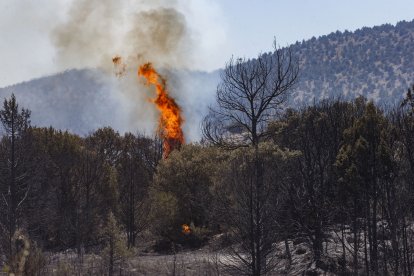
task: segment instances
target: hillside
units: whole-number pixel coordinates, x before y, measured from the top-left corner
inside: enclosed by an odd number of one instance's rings
[[[292,47],[294,54],[300,59],[300,80],[291,100],[295,106],[315,103],[324,98],[335,96],[350,99],[362,95],[380,104],[394,105],[399,102],[410,84],[414,82],[414,20],[409,22],[400,22],[395,26],[388,24],[371,28],[365,27],[354,32],[337,32],[317,38],[295,43]],[[52,126],[73,131],[80,134],[85,134],[99,127],[110,125],[119,130],[137,131],[136,126],[127,122],[131,116],[130,106],[126,107],[125,102],[113,89],[110,82],[104,79],[101,72],[88,69],[82,70],[70,70],[59,74],[25,82],[4,88],[0,88],[0,99],[15,93],[21,105],[32,109],[32,123],[41,126]],[[207,105],[214,102],[216,87],[219,81],[219,71],[209,72],[187,72],[175,73],[178,81],[171,82],[173,87],[178,86],[180,91],[179,102],[182,106],[187,119],[186,127],[192,139],[199,139],[199,121],[205,113]],[[143,120],[146,118],[136,118],[136,120]]]
[[[337,32],[324,36],[293,44],[293,51],[299,57],[301,66],[301,78],[293,100],[297,103],[310,104],[323,98],[340,95],[344,98],[353,98],[362,95],[379,103],[393,104],[398,102],[404,94],[409,85],[414,82],[414,20],[409,22],[400,22],[395,26],[387,24],[371,28],[364,28],[351,32]]]
[[[13,92],[16,96],[19,104],[23,107],[30,109],[32,112],[31,120],[33,124],[40,126],[52,126],[59,129],[68,130],[80,134],[86,134],[90,131],[99,127],[109,125],[118,125],[116,117],[111,115],[118,111],[116,107],[116,102],[110,92],[110,84],[104,82],[99,71],[85,69],[81,70],[69,70],[62,73],[25,82],[0,89],[0,98],[9,97]]]
[[[61,73],[17,84],[0,89],[0,100],[14,93],[20,105],[32,111],[31,121],[33,125],[47,127],[52,126],[56,128],[73,132],[81,135],[85,135],[101,127],[109,126],[122,132],[128,131],[133,132],[139,131],[149,133],[152,129],[151,121],[145,112],[145,108],[153,109],[151,105],[145,106],[141,103],[132,101],[133,97],[127,93],[140,93],[139,88],[135,91],[123,91],[118,79],[109,77],[99,70],[91,69],[73,69]],[[208,106],[214,99],[214,93],[218,78],[218,71],[209,73],[194,71],[181,71],[179,72],[170,72],[168,85],[174,93],[178,94],[177,100],[183,109],[186,119],[185,131],[189,140],[195,140],[199,138],[198,129],[199,123]],[[146,95],[141,95],[140,101],[146,103]]]

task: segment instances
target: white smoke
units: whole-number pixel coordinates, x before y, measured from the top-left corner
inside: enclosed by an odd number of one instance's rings
[[[100,68],[106,73],[105,80],[112,88],[113,93],[120,104],[119,108],[123,110],[125,122],[122,126],[113,126],[121,130],[153,132],[156,128],[157,112],[155,107],[147,100],[153,96],[138,78],[136,72],[138,66],[150,61],[169,78],[183,78],[174,81],[174,85],[170,85],[170,92],[184,111],[185,125],[184,129],[188,140],[199,139],[199,122],[215,92],[215,81],[209,81],[204,85],[200,84],[200,80],[192,80],[187,71],[197,69],[203,66],[203,53],[208,47],[219,50],[220,46],[225,40],[225,31],[214,14],[219,10],[207,0],[195,1],[183,0],[179,1],[163,0],[133,1],[123,0],[74,0],[68,12],[66,21],[54,28],[50,36],[57,50],[56,60],[60,69],[75,68]],[[123,76],[118,79],[114,77],[116,69],[111,59],[119,54],[126,67]]]

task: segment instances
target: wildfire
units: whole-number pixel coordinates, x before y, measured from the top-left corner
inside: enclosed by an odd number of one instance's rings
[[[191,229],[189,225],[185,224],[183,224],[182,227],[182,233],[186,234],[187,235],[191,233]]]
[[[166,87],[166,81],[153,67],[151,63],[147,63],[139,67],[138,76],[142,76],[146,78],[148,87],[150,85],[155,86],[157,95],[152,101],[157,107],[161,113],[159,123],[159,130],[160,134],[163,139],[163,144],[164,156],[166,159],[172,150],[180,147],[184,142],[184,137],[182,127],[183,120],[180,107],[177,104],[174,99],[169,96]]]

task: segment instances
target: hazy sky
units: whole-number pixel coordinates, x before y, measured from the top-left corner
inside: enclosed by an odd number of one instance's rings
[[[414,16],[414,0],[349,0],[345,1],[325,0],[292,0],[288,1],[268,0],[178,0],[188,22],[195,31],[194,38],[198,58],[195,62],[194,68],[199,69],[211,70],[221,67],[231,55],[249,57],[254,57],[260,52],[271,51],[273,37],[277,37],[279,44],[283,46],[296,41],[326,34],[338,30],[353,30],[366,26],[372,26],[387,23],[394,24],[402,20],[412,20]],[[72,0],[1,0],[0,5],[0,55],[2,62],[2,68],[0,76],[0,87],[5,86],[56,72],[63,69],[56,66],[56,52],[50,40],[49,32],[58,24],[66,19],[67,12]]]

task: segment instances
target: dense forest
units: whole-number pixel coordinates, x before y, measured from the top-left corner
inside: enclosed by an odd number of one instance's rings
[[[158,138],[132,133],[121,134],[108,126],[83,137],[59,129],[31,126],[31,111],[21,107],[14,95],[5,99],[0,114],[2,127],[0,147],[0,260],[3,271],[23,275],[90,275],[143,275],[137,272],[131,260],[142,253],[168,254],[208,247],[211,258],[206,268],[192,275],[235,275],[296,274],[317,275],[324,272],[345,275],[411,275],[414,268],[414,222],[413,218],[414,178],[414,109],[413,90],[409,90],[400,105],[392,109],[385,109],[361,96],[351,101],[330,99],[297,109],[280,109],[291,97],[300,75],[300,64],[294,53],[294,48],[279,48],[271,55],[259,55],[256,60],[230,59],[221,75],[221,82],[217,90],[217,104],[211,108],[202,125],[203,139],[198,143],[185,144],[163,159],[162,141]],[[76,257],[75,266],[56,259],[63,252],[72,252]],[[186,275],[185,266],[181,272],[174,261],[170,275]],[[306,266],[296,272],[298,256],[306,256],[299,261]],[[93,266],[88,256],[96,256]]]

